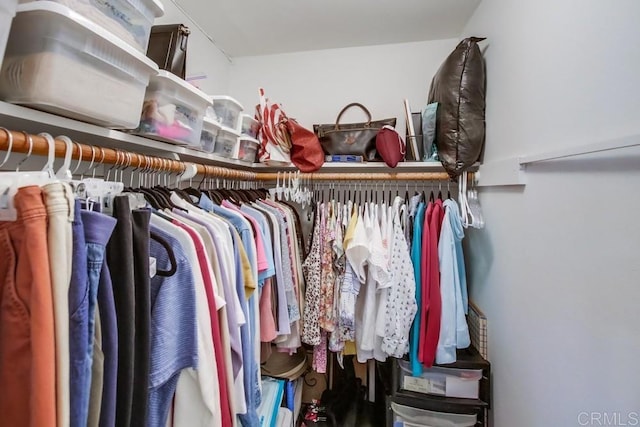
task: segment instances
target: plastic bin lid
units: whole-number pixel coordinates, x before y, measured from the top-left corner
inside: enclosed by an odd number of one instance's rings
[[[222,128],[223,126],[217,121],[209,117],[205,116],[203,120],[203,122],[209,126],[210,128],[213,127],[217,128],[218,130]]]
[[[182,79],[170,72],[165,70],[159,70],[158,75],[152,78],[155,79],[162,80],[162,79],[171,81],[171,82],[180,86],[186,90],[199,97],[209,105],[211,101],[209,96],[199,89]]]
[[[257,139],[247,135],[242,135],[238,138],[241,140],[243,140],[253,142],[256,144],[259,144],[259,142]]]
[[[237,130],[227,127],[223,125],[220,125],[220,130],[225,132],[230,133],[237,137],[239,137],[242,135]]]
[[[164,7],[162,3],[158,0],[151,0],[150,3],[153,12],[156,18],[161,17],[164,15]]]
[[[12,17],[15,15],[16,10],[16,6],[18,2],[18,0],[12,0],[4,1],[6,0],[1,0],[0,3],[0,12],[2,12],[8,14]]]
[[[228,101],[233,103],[238,106],[241,110],[243,110],[243,106],[236,100],[233,98],[229,96],[223,95],[213,95],[212,98],[214,102],[217,101]]]
[[[86,31],[91,33],[107,41],[114,46],[130,55],[134,59],[142,63],[155,73],[159,70],[156,63],[140,52],[111,33],[68,7],[58,3],[50,1],[34,1],[27,3],[18,5],[17,10],[17,14],[44,14],[49,20],[57,19],[65,21],[61,24],[66,25],[73,23],[81,27]]]

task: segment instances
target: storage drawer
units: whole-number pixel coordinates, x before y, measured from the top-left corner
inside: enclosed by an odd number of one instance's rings
[[[392,401],[390,405],[392,414],[393,424],[394,427],[472,427],[476,425],[477,421],[477,415],[473,414],[461,414],[441,412],[423,409],[402,405]]]
[[[399,386],[401,389],[420,393],[440,395],[450,397],[473,399],[478,399],[479,395],[479,383],[482,377],[482,370],[447,368],[435,366],[429,369],[425,368],[420,376],[416,377],[412,376],[410,362],[403,360],[399,360],[398,363]]]

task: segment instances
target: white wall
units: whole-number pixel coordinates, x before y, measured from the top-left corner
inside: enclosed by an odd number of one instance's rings
[[[640,209],[640,150],[630,149],[532,165],[528,170],[526,188],[482,188],[480,197],[487,223],[486,230],[469,232],[467,239],[471,295],[485,311],[489,320],[489,351],[493,369],[494,425],[498,427],[523,427],[599,425],[640,425],[640,309],[640,226],[637,213]],[[534,2],[483,0],[466,28],[464,35],[487,36],[487,144],[484,163],[508,157],[610,139],[625,135],[640,134],[640,50],[636,47],[640,34],[640,3],[634,0],[598,1],[543,0]]]
[[[298,119],[300,123],[310,128],[315,123],[333,123],[342,107],[351,102],[360,102],[368,108],[374,119],[396,117],[399,130],[404,135],[404,121],[403,99],[408,97],[413,111],[418,111],[426,102],[431,78],[444,59],[456,44],[456,40],[449,39],[436,41],[314,51],[275,55],[234,58],[233,72],[231,79],[230,93],[242,103],[246,112],[253,114],[255,106],[259,101],[258,88],[263,87],[271,101],[282,104],[287,115]],[[363,120],[365,116],[356,109],[344,115],[344,122]]]
[[[165,11],[165,15],[155,21],[155,25],[166,24],[176,24],[181,23],[187,26],[191,31],[188,43],[187,70],[187,79],[194,76],[206,75],[206,79],[194,81],[195,85],[210,95],[227,93],[229,89],[231,62],[213,43],[203,31],[171,0],[162,0]]]

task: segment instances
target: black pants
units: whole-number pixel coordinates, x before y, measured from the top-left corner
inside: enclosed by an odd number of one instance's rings
[[[114,199],[113,206],[113,216],[118,220],[111,238],[107,246],[107,261],[111,275],[118,330],[118,359],[116,405],[116,427],[129,427],[131,419],[133,395],[135,327],[135,313],[133,247],[132,218],[128,196],[119,196]]]
[[[133,392],[131,426],[147,426],[149,378],[150,376],[150,281],[149,270],[150,212],[145,209],[132,211],[133,248],[135,301],[135,346]]]
[[[150,292],[149,259],[150,213],[147,209],[131,211],[128,196],[118,196],[114,199],[113,214],[118,222],[107,248],[108,263],[111,274],[118,327],[118,362],[116,406],[116,427],[130,427],[145,426],[147,422],[148,395],[150,364]]]

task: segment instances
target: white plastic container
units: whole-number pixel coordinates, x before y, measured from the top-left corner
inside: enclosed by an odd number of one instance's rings
[[[209,97],[203,92],[168,71],[160,70],[158,74],[151,79],[145,95],[139,126],[133,133],[154,139],[175,144],[186,145],[199,148],[205,111],[210,102]]]
[[[8,39],[11,26],[12,20],[16,12],[17,0],[0,0],[0,66],[2,65],[2,61],[4,56],[6,44]]]
[[[258,148],[259,144],[258,140],[249,136],[241,135],[238,139],[238,148],[237,159],[240,160],[253,163],[255,161]]]
[[[254,117],[248,114],[241,114],[241,127],[240,131],[242,135],[246,135],[256,139],[259,130],[260,124]]]
[[[66,7],[56,3],[45,1],[39,1],[18,6],[7,45],[5,56],[0,74],[0,98],[8,102],[21,104],[106,127],[121,128],[135,128],[138,123],[146,87],[151,76],[157,74],[157,65],[147,57],[85,18]]]
[[[217,136],[216,141],[214,147],[213,153],[221,157],[228,158],[235,158],[237,155],[239,133],[234,129],[222,126]]]
[[[406,427],[474,427],[477,421],[477,415],[473,414],[460,414],[440,412],[425,410],[402,405],[392,402],[391,407],[393,414],[393,419],[394,423],[402,423]]]
[[[242,106],[238,101],[231,97],[227,96],[213,96],[213,108],[218,121],[224,126],[233,129],[239,129],[239,122],[240,114],[243,110]]]
[[[400,369],[400,386],[403,389],[420,393],[432,394],[459,398],[478,399],[479,393],[479,382],[482,377],[482,370],[476,370],[436,367],[428,368],[423,369],[423,373],[418,377],[413,378],[409,362],[400,359],[398,362]]]
[[[200,140],[200,147],[192,147],[205,152],[212,153],[214,149],[217,137],[218,134],[221,128],[220,124],[213,120],[207,116],[205,116],[203,122],[203,127]]]
[[[151,28],[156,18],[163,16],[164,12],[163,5],[157,0],[52,0],[66,6],[93,22],[145,54],[148,46]],[[32,0],[20,0],[20,3],[27,3]]]

